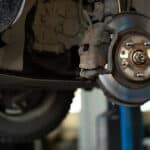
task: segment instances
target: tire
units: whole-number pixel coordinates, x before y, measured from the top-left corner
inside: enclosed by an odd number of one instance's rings
[[[39,106],[24,114],[19,116],[9,116],[4,113],[0,112],[0,141],[3,142],[14,142],[16,143],[29,142],[35,139],[38,139],[44,136],[53,130],[60,124],[67,114],[71,104],[73,96],[73,91],[56,91],[54,92],[49,92],[49,94],[42,99],[42,103]],[[39,91],[33,91],[32,95],[40,93]]]

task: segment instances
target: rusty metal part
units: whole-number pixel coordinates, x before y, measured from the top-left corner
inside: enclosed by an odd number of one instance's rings
[[[88,30],[85,34],[85,36],[79,50],[80,58],[80,63],[79,67],[82,69],[86,69],[84,70],[87,71],[91,70],[90,72],[93,70],[95,73],[96,75],[98,72],[99,69],[96,68],[102,67],[103,69],[106,63],[107,55],[107,49],[110,41],[109,34],[103,30],[105,25],[104,23],[97,23],[88,29]],[[91,73],[88,75],[90,76]],[[97,72],[95,72],[96,70]]]
[[[144,35],[136,33],[132,32],[134,33],[129,33],[123,36],[122,40],[118,44],[116,55],[117,55],[115,60],[117,65],[121,70],[122,73],[129,79],[133,81],[144,81],[149,79],[150,77],[150,59],[148,55],[148,50],[149,52],[150,46],[144,44],[147,43],[150,41],[150,38]]]
[[[122,33],[123,33],[127,31],[135,31],[139,30],[144,32],[145,33],[150,33],[150,27],[149,29],[150,23],[149,18],[139,14],[133,13],[123,13],[115,16],[110,20],[109,21],[106,28],[108,29],[111,34],[112,39],[111,43],[109,47],[108,54],[108,66],[109,72],[112,72],[113,68],[113,60],[114,48],[116,44],[116,41],[120,40],[120,36],[117,34]],[[146,24],[147,26],[144,25]]]
[[[81,74],[80,72],[81,77],[87,78],[91,78],[98,77],[96,76],[100,73],[103,74],[109,71],[106,69],[107,61],[107,53],[110,42],[110,36],[108,32],[106,31],[105,30],[106,23],[108,19],[105,19],[113,15],[118,13],[119,12],[117,0],[106,0],[104,1],[95,1],[94,4],[94,10],[92,14],[91,15],[92,21],[93,19],[94,24],[90,26],[85,34],[85,37],[84,37],[79,50],[80,58],[80,63],[79,67],[81,68]]]
[[[109,48],[108,57],[108,64],[107,68],[113,73],[105,75],[99,75],[99,84],[106,94],[114,98],[114,103],[125,105],[134,106],[140,105],[144,103],[150,99],[150,92],[149,94],[150,86],[149,82],[150,76],[150,68],[149,70],[150,63],[149,58],[150,52],[149,48],[150,44],[149,34],[150,36],[150,19],[144,16],[137,14],[123,14],[115,16],[108,24],[108,28],[112,35],[112,40],[111,44]]]
[[[138,50],[134,52],[133,57],[133,62],[138,65],[142,65],[145,64],[147,57],[147,53],[144,53],[144,51]]]
[[[100,72],[99,68],[97,68],[95,69],[89,70],[85,69],[81,69],[80,73],[80,77],[82,77],[88,79],[92,79],[98,76],[99,72]]]

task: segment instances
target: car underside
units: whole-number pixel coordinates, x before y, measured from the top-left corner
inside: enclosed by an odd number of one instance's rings
[[[0,100],[0,139],[6,142],[21,142],[34,139],[44,135],[58,126],[67,113],[72,100],[74,91],[78,88],[91,89],[95,87],[103,90],[105,95],[111,99],[114,104],[133,106],[138,106],[143,104],[150,99],[150,42],[150,20],[148,14],[142,9],[136,7],[136,0],[43,0],[1,0],[0,3]]]

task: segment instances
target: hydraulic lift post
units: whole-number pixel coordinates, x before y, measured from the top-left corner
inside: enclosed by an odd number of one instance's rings
[[[121,142],[121,150],[143,150],[143,130],[142,117],[141,112],[139,107],[135,108],[129,107],[121,106],[119,107],[120,113],[120,124]]]

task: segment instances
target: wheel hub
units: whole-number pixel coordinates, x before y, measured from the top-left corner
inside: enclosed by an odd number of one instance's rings
[[[125,105],[134,106],[140,105],[144,103],[150,99],[150,70],[150,19],[144,16],[137,14],[122,14],[117,16],[111,20],[108,24],[107,28],[110,29],[111,33],[112,40],[108,52],[108,67],[109,74],[99,74],[99,83],[101,87],[105,92],[109,96],[113,97],[114,103]]]
[[[141,65],[145,64],[147,55],[143,52],[145,51],[140,50],[136,50],[133,55],[133,62],[137,65]]]
[[[116,57],[117,57],[115,61],[116,61],[117,67],[118,65],[121,71],[127,79],[129,79],[132,81],[145,81],[149,79],[150,75],[150,59],[149,55],[150,51],[150,45],[148,44],[150,40],[149,38],[145,36],[138,33],[131,34],[129,34],[125,35],[119,44],[118,48],[117,49]]]

